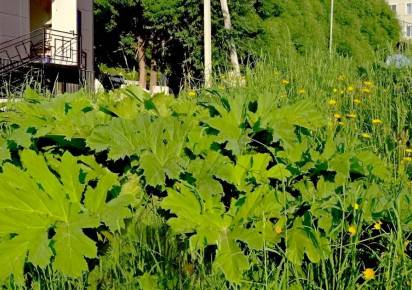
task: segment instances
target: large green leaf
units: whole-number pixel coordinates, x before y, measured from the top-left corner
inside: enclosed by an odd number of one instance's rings
[[[81,167],[79,160],[68,153],[64,154],[61,160],[54,160],[53,165],[57,164],[56,171],[51,171],[43,156],[27,150],[20,153],[23,168],[19,168],[11,164],[4,165],[0,179],[0,244],[2,261],[11,261],[0,264],[0,281],[4,281],[12,273],[17,281],[22,281],[23,266],[26,261],[43,268],[50,263],[53,248],[55,253],[54,264],[55,269],[70,276],[79,276],[88,269],[85,257],[94,259],[97,255],[97,249],[95,243],[82,232],[84,228],[95,228],[104,223],[111,227],[130,214],[126,209],[128,205],[132,203],[132,197],[125,199],[121,197],[105,202],[108,194],[114,184],[118,185],[117,179],[113,174],[108,172],[99,180],[94,188],[89,185],[87,176],[82,178]],[[55,235],[49,236],[51,228],[55,230]],[[4,250],[8,248],[13,249],[10,253]],[[84,192],[86,203],[82,204]],[[121,217],[117,211],[122,213]]]

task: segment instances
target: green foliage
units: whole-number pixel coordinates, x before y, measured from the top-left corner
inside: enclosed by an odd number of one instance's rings
[[[190,81],[201,76],[203,68],[203,9],[197,0],[173,0],[115,1],[101,0],[96,2],[95,13],[99,36],[97,40],[97,58],[101,62],[117,66],[137,67],[136,40],[138,36],[146,40],[147,54],[148,59],[156,60],[162,71],[169,77],[173,87],[180,84],[181,78],[186,77]],[[329,43],[329,27],[330,1],[310,0],[305,1],[297,0],[239,0],[228,2],[233,22],[233,31],[228,32],[223,26],[222,14],[219,1],[212,2],[213,48],[214,67],[219,69],[229,67],[229,40],[234,39],[242,63],[246,64],[263,56],[276,56],[279,50],[290,53],[306,54],[315,50],[327,50]],[[370,1],[344,0],[336,3],[334,25],[334,49],[338,55],[353,57],[360,63],[372,59],[375,51],[395,44],[399,39],[400,28],[396,18],[384,0]]]
[[[126,208],[134,202],[138,193],[137,188],[127,188],[132,190],[127,192],[121,191],[119,195],[107,202],[108,192],[116,186],[120,186],[117,176],[102,168],[99,174],[87,174],[91,169],[86,163],[67,152],[58,160],[51,156],[47,163],[43,156],[29,150],[24,150],[20,153],[22,168],[9,164],[4,165],[0,178],[2,185],[0,192],[0,232],[1,240],[0,244],[2,263],[0,274],[0,278],[3,283],[12,273],[16,282],[23,283],[23,267],[26,261],[36,266],[43,268],[49,264],[52,255],[54,268],[69,276],[79,276],[88,269],[85,258],[97,258],[97,248],[94,242],[83,233],[83,229],[92,229],[104,224],[114,231],[124,228],[123,220],[132,213]],[[98,178],[96,186],[92,187],[89,182]]]
[[[357,262],[357,255],[369,254],[372,262],[380,261],[370,249],[369,241],[382,244],[381,256],[393,255],[392,248],[396,246],[399,256],[407,262],[408,257],[398,246],[412,227],[410,191],[407,173],[391,176],[395,168],[382,160],[359,140],[348,133],[328,119],[325,109],[306,99],[281,105],[281,100],[271,93],[249,93],[246,87],[239,93],[233,89],[205,92],[197,98],[175,98],[159,95],[151,97],[133,86],[91,99],[81,93],[48,99],[29,93],[26,101],[9,104],[2,116],[2,164],[0,176],[0,258],[5,262],[0,269],[1,280],[24,283],[24,275],[50,268],[71,277],[79,277],[85,272],[88,280],[99,279],[95,269],[91,274],[90,260],[122,263],[114,272],[125,267],[133,268],[130,285],[143,287],[176,288],[195,284],[180,284],[180,278],[160,276],[162,262],[149,263],[164,254],[163,250],[140,245],[141,252],[148,254],[137,259],[122,248],[122,239],[129,235],[135,244],[137,238],[151,239],[154,230],[159,238],[166,236],[178,244],[175,258],[165,263],[184,270],[180,262],[201,266],[186,267],[193,277],[201,277],[201,270],[233,286],[278,279],[259,271],[263,266],[277,268],[282,279],[300,280],[314,273],[325,273],[336,270],[333,263],[353,263],[352,269],[365,266]],[[381,221],[390,235],[400,235],[396,244],[380,240],[384,234],[374,232],[370,227]],[[361,282],[358,272],[341,282],[344,287]],[[326,286],[328,281],[318,274],[310,283]],[[402,271],[398,285],[406,285],[407,275]],[[279,85],[281,90],[292,90],[293,84]],[[349,226],[354,226],[358,233],[348,233]],[[163,241],[152,242],[161,248]],[[108,242],[110,251],[102,245]],[[102,257],[106,249],[110,256]]]

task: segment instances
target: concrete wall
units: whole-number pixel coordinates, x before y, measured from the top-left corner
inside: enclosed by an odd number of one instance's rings
[[[396,14],[400,22],[402,30],[402,34],[404,38],[412,39],[411,35],[408,37],[406,33],[407,31],[407,26],[411,26],[410,30],[411,28],[412,30],[412,13],[409,14],[407,10],[407,4],[411,4],[412,6],[412,0],[387,0],[387,2],[390,6],[395,5],[396,5]]]
[[[29,7],[29,0],[0,0],[0,43],[12,39],[30,32]]]

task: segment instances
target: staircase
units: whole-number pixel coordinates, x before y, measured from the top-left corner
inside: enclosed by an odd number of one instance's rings
[[[12,93],[21,92],[27,85],[32,86],[38,83],[43,90],[51,88],[59,76],[71,76],[79,73],[86,68],[83,64],[84,54],[81,50],[81,39],[77,34],[44,28],[40,28],[31,32],[0,44],[0,97]],[[58,80],[67,81],[63,77]]]

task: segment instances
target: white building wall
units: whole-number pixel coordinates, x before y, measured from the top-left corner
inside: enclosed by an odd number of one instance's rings
[[[0,0],[0,43],[17,37],[26,34],[30,33],[29,8],[29,0]]]
[[[388,4],[389,4],[396,14],[399,20],[401,25],[402,33],[403,37],[410,39],[412,39],[412,10],[408,10],[408,5],[409,3],[412,8],[412,0],[386,0]],[[408,29],[408,25],[409,27],[410,35],[407,35]]]
[[[57,30],[52,32],[51,42],[52,48],[51,55],[59,58],[59,60],[55,60],[53,63],[69,65],[76,65],[78,58],[78,43],[76,38],[77,30],[77,0],[52,0],[52,13],[51,11],[52,19],[52,30]],[[72,36],[71,43],[66,44],[65,41]],[[68,33],[69,34],[61,34],[57,31]],[[66,39],[62,40],[62,35]]]

